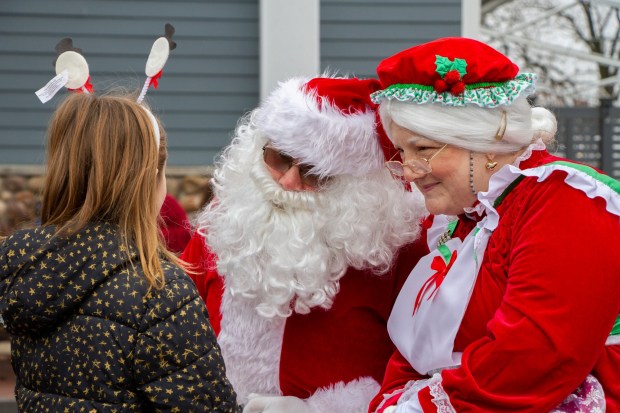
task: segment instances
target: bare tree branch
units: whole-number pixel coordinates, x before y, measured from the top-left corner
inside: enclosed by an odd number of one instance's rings
[[[620,39],[620,29],[615,31],[615,35],[612,41],[611,40],[610,51],[610,56],[612,57],[616,55],[616,48]],[[620,9],[615,9],[615,14],[620,28]],[[620,57],[620,54],[617,55]]]
[[[568,14],[564,13],[561,13],[557,15],[570,23],[571,27],[571,28],[580,39],[586,43],[587,43],[591,40],[590,39],[580,28],[574,17]]]
[[[522,0],[518,1],[482,0],[492,10],[483,16],[485,24],[498,30],[508,31],[514,27],[524,27],[524,23],[531,21],[537,22],[518,32],[520,36],[532,39],[556,38],[558,47],[567,46],[575,51],[577,57],[585,49],[596,55],[600,55],[617,61],[620,57],[620,8],[612,4],[596,4],[587,0],[579,0],[562,8],[558,0]],[[553,51],[545,52],[526,42],[518,44],[499,39],[494,40],[501,48],[511,52],[510,57],[518,57],[515,61],[525,71],[534,71],[540,75],[538,97],[546,103],[583,105],[608,96],[617,100],[619,89],[616,84],[602,85],[598,89],[587,86],[619,74],[619,68],[608,63],[596,63],[576,57],[567,57],[558,58]],[[557,13],[548,13],[557,8]]]
[[[482,16],[486,15],[485,14],[493,12],[496,9],[504,4],[508,3],[512,0],[482,0],[481,3],[481,8]]]

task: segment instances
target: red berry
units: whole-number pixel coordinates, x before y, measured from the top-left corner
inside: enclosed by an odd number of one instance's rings
[[[444,79],[448,84],[452,85],[461,80],[461,76],[459,72],[456,70],[452,70],[448,72],[445,74]]]
[[[465,89],[465,83],[461,81],[459,81],[451,86],[450,91],[451,94],[455,96],[458,96],[464,93]]]
[[[434,88],[437,93],[442,93],[448,90],[448,84],[442,79],[437,79],[434,84]]]

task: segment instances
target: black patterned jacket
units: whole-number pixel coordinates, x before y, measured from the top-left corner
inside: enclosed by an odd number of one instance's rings
[[[120,245],[114,225],[94,224],[69,237],[54,237],[54,227],[44,227],[16,232],[5,241],[0,250],[0,310],[5,326],[12,336],[12,364],[17,377],[16,395],[19,411],[25,412],[237,412],[236,396],[225,375],[224,364],[203,303],[190,279],[182,270],[168,262],[163,262],[166,284],[163,290],[149,290],[134,250],[128,252],[134,259],[129,262],[127,250]]]

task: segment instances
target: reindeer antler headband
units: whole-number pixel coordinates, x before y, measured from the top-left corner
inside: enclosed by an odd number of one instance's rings
[[[176,43],[172,39],[175,30],[172,25],[167,23],[165,26],[165,36],[158,38],[154,43],[152,47],[146,64],[145,71],[147,78],[140,94],[137,100],[138,103],[141,103],[145,96],[150,85],[153,85],[154,89],[158,87],[158,81],[162,74],[162,70],[166,63],[169,55],[170,50],[174,50],[176,47]]]
[[[76,92],[93,93],[93,88],[90,79],[88,63],[82,54],[82,50],[73,46],[73,39],[64,37],[55,47],[58,56],[52,61],[57,75],[42,88],[35,92],[42,103],[46,103],[63,87]],[[163,68],[167,61],[170,50],[176,49],[176,43],[171,39],[176,29],[168,22],[165,26],[165,35],[154,42],[147,60],[145,71],[147,78],[137,100],[138,104],[142,102],[148,90],[149,86],[158,87],[158,81],[161,76]]]
[[[35,93],[42,103],[49,101],[63,87],[75,92],[93,93],[93,87],[90,81],[89,69],[87,61],[82,55],[82,50],[73,46],[73,39],[64,37],[55,47],[58,56],[52,61],[57,75]],[[159,38],[154,42],[147,60],[145,71],[147,78],[136,103],[142,102],[148,90],[149,86],[158,87],[158,81],[162,74],[162,70],[168,58],[170,50],[176,49],[176,43],[171,39],[176,29],[168,22],[165,26],[165,36]],[[159,126],[153,114],[145,106],[144,108],[152,124],[157,144],[159,147],[160,137]]]

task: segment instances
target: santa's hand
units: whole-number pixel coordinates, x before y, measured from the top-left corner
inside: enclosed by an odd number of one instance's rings
[[[245,406],[243,413],[310,413],[309,407],[307,405],[303,400],[292,396],[267,396],[253,394],[249,395],[250,400]]]

